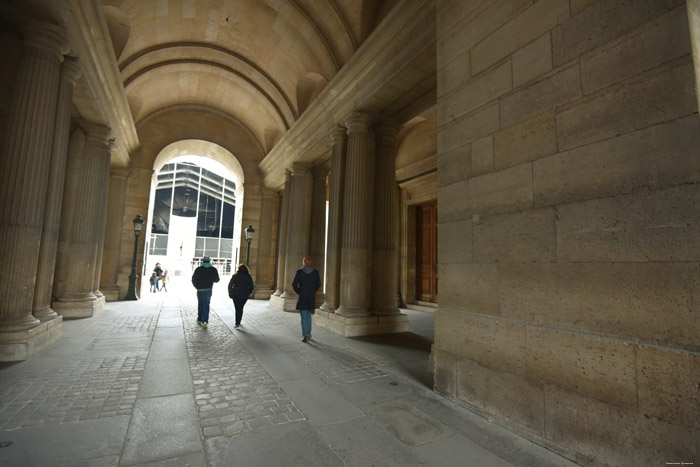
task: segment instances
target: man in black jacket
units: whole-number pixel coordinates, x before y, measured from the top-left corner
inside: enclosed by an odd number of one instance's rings
[[[303,267],[297,271],[294,279],[292,285],[296,293],[299,295],[296,308],[300,312],[301,318],[302,333],[303,335],[302,342],[309,342],[311,335],[311,313],[315,308],[315,293],[320,288],[321,284],[319,273],[311,266],[312,258],[308,256],[303,259]]]
[[[205,256],[202,261],[202,265],[195,269],[192,278],[192,283],[197,290],[198,304],[198,315],[197,324],[204,328],[208,328],[208,323],[213,283],[220,281],[217,269],[211,265],[209,256]]]

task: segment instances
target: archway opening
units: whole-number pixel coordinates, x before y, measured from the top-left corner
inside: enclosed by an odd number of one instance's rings
[[[241,254],[239,250],[241,232],[244,177],[242,169],[235,156],[221,146],[202,140],[183,140],[169,145],[163,149],[155,159],[149,202],[149,221],[146,231],[146,254],[144,260],[144,280],[156,273],[154,288],[149,280],[142,281],[142,294],[167,290],[168,281],[187,281],[195,268],[201,264],[203,257],[208,256],[222,275],[232,274]],[[158,280],[163,274],[167,281]]]

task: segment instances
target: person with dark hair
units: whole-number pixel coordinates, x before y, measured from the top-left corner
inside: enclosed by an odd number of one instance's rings
[[[311,338],[311,313],[315,308],[315,294],[321,285],[320,277],[318,271],[311,266],[312,258],[306,255],[303,260],[303,267],[296,272],[292,285],[295,291],[298,295],[298,299],[296,309],[299,310],[301,316],[302,336],[303,334],[302,342],[308,343]]]
[[[254,284],[248,268],[245,264],[239,264],[237,268],[237,273],[232,276],[228,286],[228,290],[229,296],[233,301],[235,309],[235,328],[240,328],[244,306],[248,299],[254,288]]]
[[[163,274],[163,270],[161,267],[160,263],[156,263],[155,267],[153,271],[156,275],[156,279],[155,284],[156,291],[160,291],[160,282],[162,278]]]
[[[202,260],[202,265],[196,268],[192,277],[192,284],[197,289],[198,305],[198,315],[197,324],[206,329],[208,324],[213,284],[220,281],[217,269],[211,265],[211,261],[208,256],[204,256]]]

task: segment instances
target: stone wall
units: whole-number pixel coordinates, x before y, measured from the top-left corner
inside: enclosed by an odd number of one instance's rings
[[[681,0],[651,0],[640,2],[605,0],[476,1],[438,1],[438,183],[440,306],[435,319],[435,390],[585,465],[652,465],[700,459],[700,327],[698,299],[700,295],[700,136],[686,4]]]

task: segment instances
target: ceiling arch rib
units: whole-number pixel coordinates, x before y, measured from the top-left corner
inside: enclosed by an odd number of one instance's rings
[[[186,64],[194,64],[208,66],[218,68],[235,75],[246,81],[249,85],[257,90],[269,103],[275,109],[278,116],[283,121],[285,130],[289,129],[290,123],[274,99],[261,87],[254,81],[250,79],[245,75],[232,68],[225,65],[204,60],[194,59],[186,58],[188,59],[176,59],[155,63],[141,69],[136,73],[130,76],[124,83],[125,88],[128,88],[129,84],[143,75],[159,68],[173,65]]]
[[[319,27],[310,17],[302,7],[294,0],[287,0],[296,10],[307,22],[313,29],[321,42],[324,46],[329,56],[333,63],[334,68],[333,73],[334,75],[340,67],[339,62],[335,54],[330,45],[328,40],[325,36],[321,31]]]
[[[150,69],[156,63],[163,63],[176,57],[180,59],[203,60],[224,67],[254,83],[271,99],[284,115],[285,122],[290,126],[298,117],[298,111],[289,96],[283,90],[280,84],[262,69],[244,57],[232,51],[213,44],[196,42],[182,42],[176,43],[161,44],[145,49],[123,61],[120,68],[122,77],[125,87],[145,69]]]
[[[218,110],[235,118],[248,128],[261,146],[268,150],[272,147],[286,130],[284,121],[277,108],[246,80],[221,68],[199,63],[179,62],[156,67],[142,74],[130,81],[126,89],[135,122],[139,122],[149,115],[163,108],[167,108],[177,105],[197,105]]]

